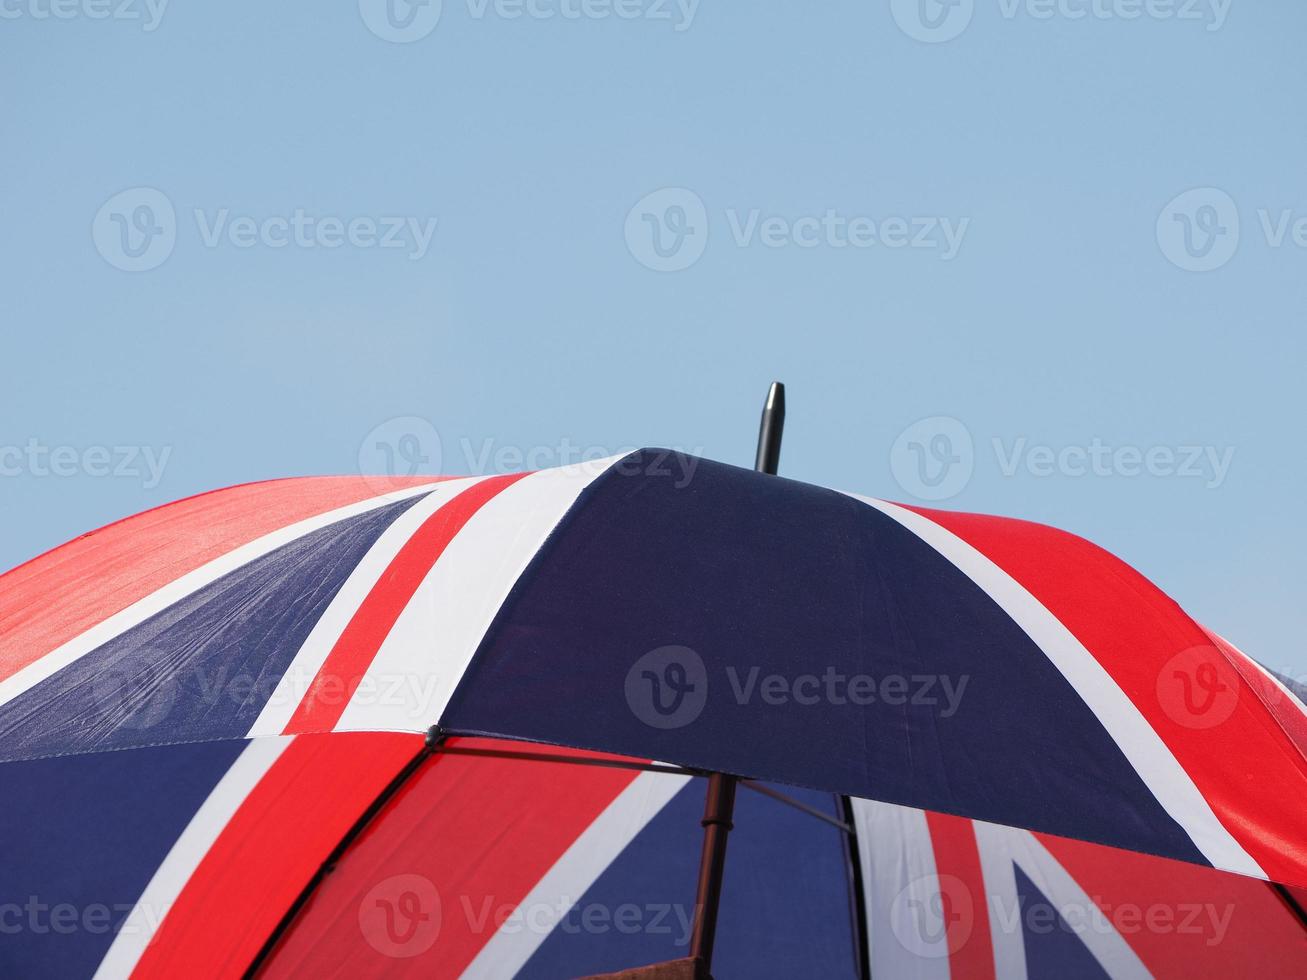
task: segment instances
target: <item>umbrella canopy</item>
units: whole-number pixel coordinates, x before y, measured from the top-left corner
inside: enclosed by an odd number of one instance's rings
[[[1307,884],[1307,715],[1276,678],[1204,630],[1136,571],[1081,538],[1023,521],[917,509],[841,493],[658,449],[589,464],[508,476],[406,482],[397,489],[364,479],[302,479],[242,486],[166,506],[81,538],[0,577],[0,758],[17,759],[154,744],[338,731],[442,731],[534,741],[649,758],[972,817],[1296,884]]]
[[[481,739],[454,739],[433,753],[413,734],[342,734],[161,746],[0,765],[0,976],[100,977],[258,976],[573,977],[687,956],[697,862],[693,846],[707,780],[679,774],[580,765],[598,757]],[[760,792],[740,791],[718,929],[716,968],[719,977],[858,977],[866,959],[875,978],[1002,978],[1258,976],[1268,980],[1300,976],[1307,938],[1296,908],[1266,882],[1073,841],[870,801],[854,801],[852,836],[830,824],[845,812],[833,795],[788,789],[790,806]],[[578,764],[459,754],[512,749]]]
[[[531,474],[438,480],[301,479],[242,486],[169,505],[84,536],[0,578],[0,759],[21,759],[147,745],[345,731],[426,731],[493,736],[650,758],[1017,826],[1299,885],[1307,884],[1307,714],[1280,681],[1204,630],[1139,573],[1081,538],[1024,521],[922,510],[819,488],[659,449]]]

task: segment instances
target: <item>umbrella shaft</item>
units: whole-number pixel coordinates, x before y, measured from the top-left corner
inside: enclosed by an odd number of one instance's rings
[[[709,776],[703,821],[704,837],[691,946],[691,956],[699,961],[699,968],[704,976],[710,975],[717,917],[720,901],[728,835],[733,826],[733,812],[738,777],[722,773],[714,773]]]

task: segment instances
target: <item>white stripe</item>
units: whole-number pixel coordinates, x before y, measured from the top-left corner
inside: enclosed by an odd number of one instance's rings
[[[944,907],[939,897],[939,878],[925,813],[921,810],[856,798],[852,800],[864,890],[872,976],[902,978],[909,980],[949,980],[948,937],[942,915]],[[983,896],[974,896],[973,900],[983,901]]]
[[[626,847],[692,778],[687,776],[645,772],[636,777],[583,832],[517,906],[517,910],[488,941],[462,974],[464,978],[498,978],[515,976],[574,905]],[[672,915],[667,921],[668,927],[679,933],[685,919],[692,918],[693,909],[685,909],[683,915]]]
[[[432,490],[438,482],[408,488],[365,500],[312,517],[273,531],[209,562],[173,581],[63,644],[0,682],[0,705],[7,703],[82,657],[233,571],[299,538],[332,524]]]
[[[503,602],[544,542],[585,488],[621,456],[594,463],[543,470],[519,480],[485,503],[450,542],[396,621],[336,725],[336,731],[422,731],[437,722]]]
[[[124,978],[129,976],[191,876],[248,795],[292,742],[294,738],[269,738],[250,742],[219,781],[170,850],[127,917],[95,974],[95,978]]]
[[[1206,799],[1151,725],[1102,665],[1057,618],[1013,578],[982,553],[941,526],[908,509],[876,499],[850,494],[902,524],[950,561],[992,598],[1028,635],[1058,669],[1096,716],[1160,804],[1190,836],[1198,850],[1217,868],[1262,878],[1267,875],[1216,817]]]
[[[1018,897],[1013,868],[1017,865],[1040,891],[1107,974],[1115,980],[1146,980],[1152,976],[1140,958],[1076,881],[1032,834],[1026,831],[976,821],[972,823],[976,835],[989,903],[989,914],[996,958],[997,976],[1025,976],[1024,932],[1032,923],[1023,924],[1023,913]],[[1057,925],[1040,920],[1035,924],[1053,929]]]
[[[1028,976],[1021,919],[1021,908],[1017,893],[1013,860],[1003,850],[992,845],[984,833],[985,829],[999,830],[998,826],[977,821],[968,821],[976,838],[995,966],[995,977],[1022,980]]]
[[[382,534],[351,572],[347,580],[313,628],[248,733],[249,737],[281,734],[294,714],[340,636],[399,552],[427,519],[463,491],[487,478],[465,478],[439,483],[428,497],[409,508]]]

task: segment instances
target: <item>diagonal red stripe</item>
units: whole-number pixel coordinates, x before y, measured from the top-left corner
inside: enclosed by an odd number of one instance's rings
[[[296,739],[251,791],[187,881],[132,972],[133,980],[187,976],[238,976],[244,971],[300,892],[358,817],[422,746],[420,735],[342,733]]]
[[[964,818],[926,811],[926,818],[933,848],[945,918],[949,965],[952,976],[988,980],[995,976],[995,963],[985,884],[975,835],[971,821]]]
[[[520,473],[487,478],[470,486],[432,514],[403,546],[340,635],[285,728],[284,734],[330,731],[336,725],[383,642],[433,566],[457,534],[488,501],[528,474]]]

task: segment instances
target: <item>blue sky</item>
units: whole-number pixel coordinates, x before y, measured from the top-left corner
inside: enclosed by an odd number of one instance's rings
[[[1284,0],[987,0],[729,4],[707,0],[446,0],[442,3],[202,4],[132,0],[6,0],[0,7],[4,376],[0,397],[0,567],[10,567],[74,535],[129,513],[214,486],[283,475],[355,472],[410,460],[451,472],[564,462],[582,452],[661,444],[748,464],[765,384],[786,380],[791,408],[781,471],[793,477],[875,495],[1034,518],[1085,534],[1136,564],[1196,615],[1275,667],[1307,674],[1302,445],[1307,192],[1303,102],[1307,8]]]

